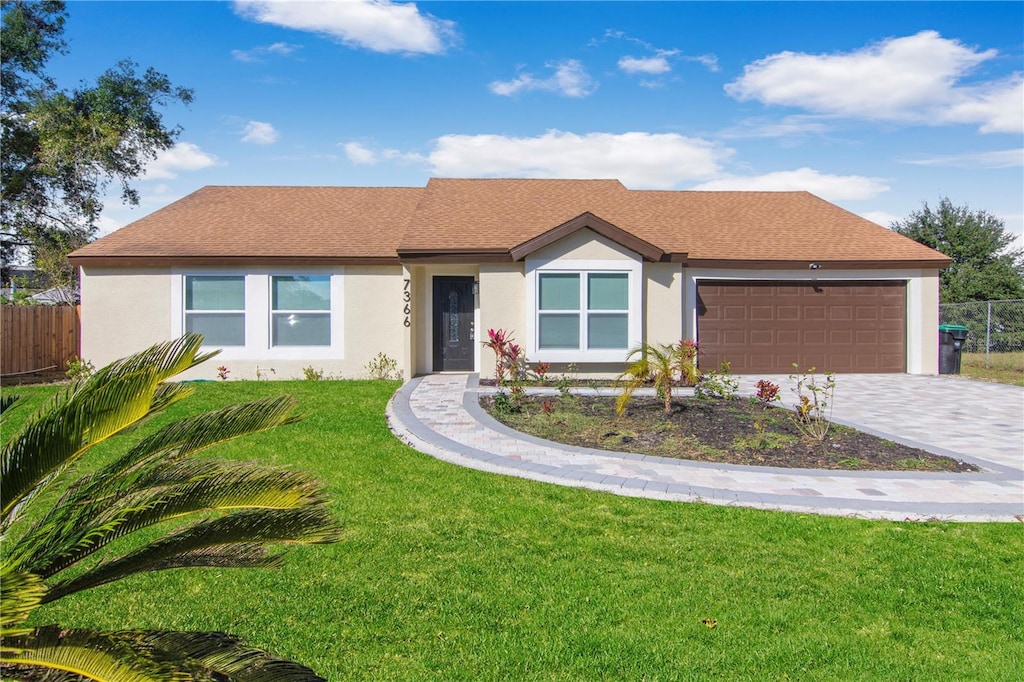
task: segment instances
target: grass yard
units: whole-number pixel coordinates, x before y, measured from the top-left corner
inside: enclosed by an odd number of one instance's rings
[[[305,663],[330,680],[590,680],[786,680],[1019,680],[1024,656],[1024,525],[875,522],[629,498],[483,473],[440,462],[403,446],[389,433],[382,413],[395,383],[347,382],[229,382],[197,384],[197,394],[158,418],[160,422],[230,403],[282,392],[294,393],[309,416],[304,422],[220,447],[222,455],[317,471],[329,487],[347,531],[341,544],[296,549],[281,570],[190,570],[132,577],[42,608],[38,619],[70,626],[228,630],[259,646]],[[134,433],[111,444],[119,449],[142,434]],[[52,389],[34,389],[36,400]]]
[[[963,353],[961,357],[961,375],[974,379],[1024,386],[1024,352],[1002,353],[990,353],[987,368],[985,352],[980,353]]]

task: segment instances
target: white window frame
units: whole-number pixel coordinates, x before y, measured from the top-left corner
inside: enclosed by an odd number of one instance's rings
[[[275,277],[325,277],[330,275],[310,273],[291,273],[285,274],[273,273],[268,276],[269,295],[269,340],[270,346],[276,349],[287,348],[329,348],[331,344],[324,346],[319,346],[312,344],[274,344],[273,331],[274,316],[291,315],[321,315],[325,313],[331,317],[334,297],[331,291],[331,307],[324,309],[305,309],[301,310],[291,309],[274,309],[273,304],[273,283]],[[332,327],[330,334],[333,343],[335,333]]]
[[[225,314],[241,314],[243,321],[243,344],[235,346],[225,346],[225,348],[237,348],[245,346],[245,339],[247,339],[246,320],[248,313],[244,301],[242,309],[189,309],[186,307],[187,301],[187,297],[184,292],[188,289],[185,285],[186,280],[190,277],[196,278],[207,277],[228,277],[241,278],[244,292],[245,282],[244,275],[239,274],[219,273],[188,273],[181,278],[183,290],[182,301],[182,329],[187,329],[187,318],[190,314],[194,316]]]
[[[527,333],[526,344],[527,357],[530,361],[566,363],[624,363],[629,350],[639,345],[641,337],[642,303],[642,263],[638,258],[615,260],[527,260],[526,267]],[[539,285],[541,274],[578,274],[580,278],[580,309],[576,312],[580,317],[580,347],[575,349],[540,349],[539,338],[539,320],[540,316]],[[594,273],[615,273],[627,275],[628,298],[627,323],[627,347],[620,349],[588,349],[588,316],[592,313],[621,313],[622,311],[589,311],[587,297],[588,275]],[[546,313],[555,313],[559,311],[542,311]]]
[[[182,335],[185,329],[184,288],[185,277],[210,275],[229,276],[245,276],[245,331],[246,345],[226,347],[204,346],[204,350],[221,349],[219,358],[242,360],[267,360],[344,359],[344,271],[343,267],[329,268],[197,268],[172,270],[171,285],[171,330],[174,337]],[[272,276],[330,275],[331,309],[331,344],[327,346],[271,346],[272,302],[271,290]]]

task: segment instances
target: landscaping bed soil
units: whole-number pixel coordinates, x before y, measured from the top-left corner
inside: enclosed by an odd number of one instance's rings
[[[481,397],[481,405],[494,417],[511,428],[542,438],[576,446],[709,462],[780,467],[849,470],[928,470],[954,472],[979,471],[974,465],[880,438],[851,428],[833,424],[822,442],[803,435],[793,421],[793,413],[785,408],[775,407],[764,408],[758,403],[740,399],[729,400],[689,398],[674,400],[671,414],[665,414],[663,402],[652,398],[634,398],[622,416],[615,415],[615,398],[573,396],[558,397],[528,396],[522,398],[519,411],[495,410],[492,397]]]

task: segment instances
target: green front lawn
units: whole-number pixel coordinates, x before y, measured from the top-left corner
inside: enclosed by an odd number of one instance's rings
[[[303,662],[331,680],[678,679],[767,680],[966,679],[1018,679],[1024,658],[1024,527],[1020,524],[966,524],[874,522],[630,498],[477,472],[438,461],[403,446],[389,433],[382,413],[395,383],[347,382],[232,382],[197,384],[197,395],[172,409],[161,421],[268,394],[293,393],[309,416],[304,422],[221,447],[220,454],[317,471],[333,492],[337,512],[346,525],[345,540],[337,545],[298,548],[280,570],[193,570],[138,576],[41,608],[39,618],[69,626],[226,630],[276,653]],[[137,433],[116,440],[122,449]]]

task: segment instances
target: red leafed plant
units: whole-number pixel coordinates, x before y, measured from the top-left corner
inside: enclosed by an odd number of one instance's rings
[[[779,394],[780,386],[765,379],[761,379],[756,384],[756,397],[763,407],[767,409],[772,402],[780,400]]]

